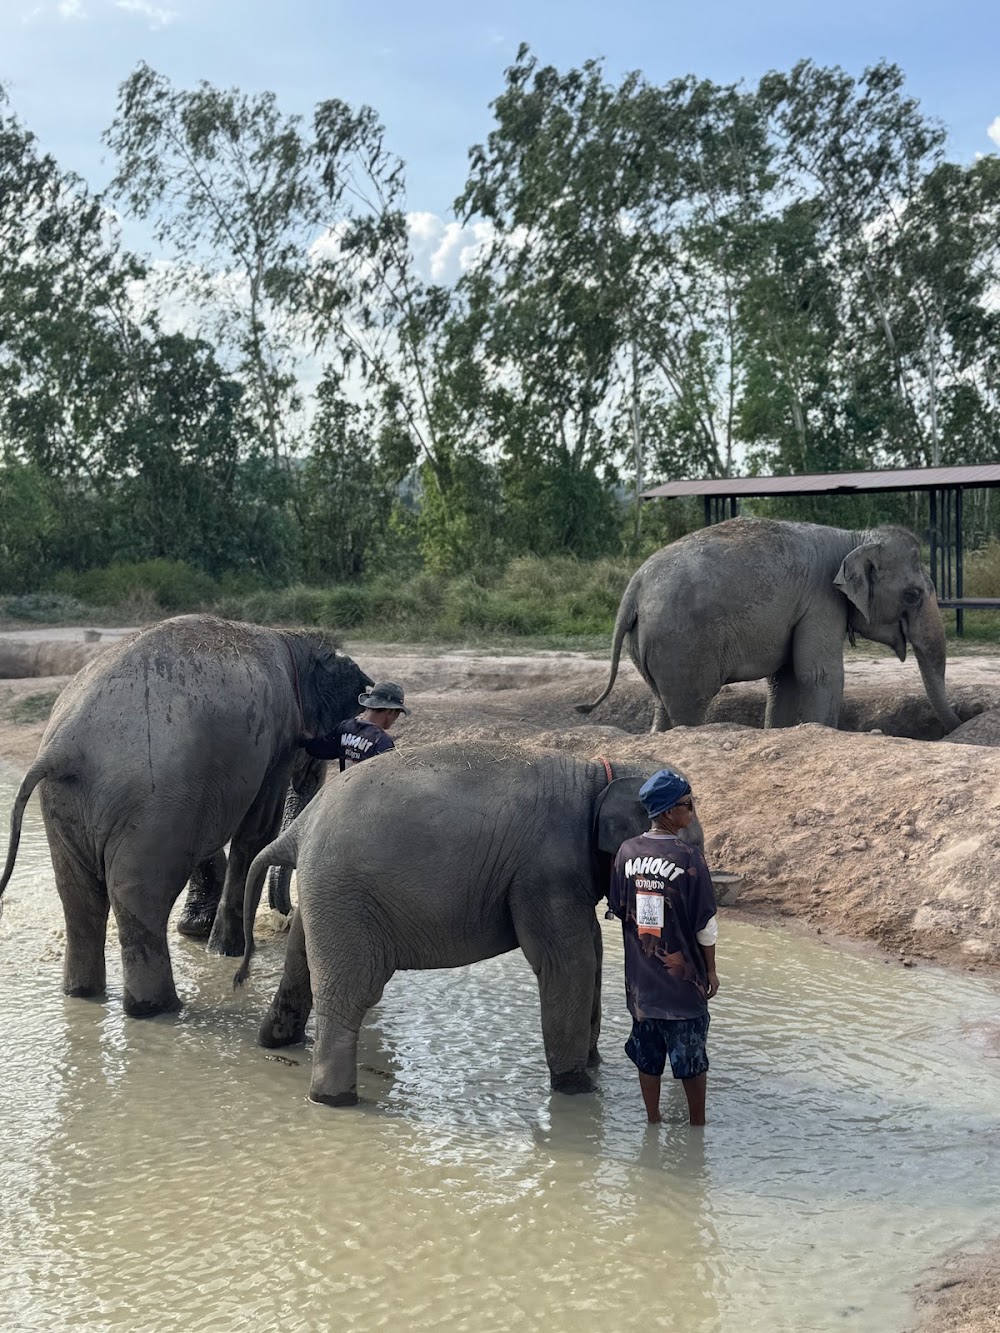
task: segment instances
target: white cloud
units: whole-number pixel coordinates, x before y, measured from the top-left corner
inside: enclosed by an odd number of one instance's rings
[[[482,248],[490,242],[493,232],[490,224],[481,222],[464,227],[457,222],[448,222],[432,212],[412,212],[407,215],[409,245],[417,274],[423,281],[450,287],[471,267]],[[338,225],[327,230],[309,249],[312,257],[337,256],[343,225]]]
[[[177,10],[151,0],[104,0],[96,6],[106,15],[115,10],[144,19],[153,30],[165,27],[178,17]],[[23,16],[22,21],[28,24],[51,13],[63,21],[97,20],[99,16],[93,3],[85,4],[83,0],[57,0],[53,5],[50,0],[48,4],[38,4]]]
[[[488,244],[492,236],[491,224],[481,222],[464,226],[457,222],[449,222],[430,212],[415,212],[407,215],[410,245],[418,273],[425,280],[441,285],[451,285],[471,267],[483,247]]]
[[[156,29],[164,27],[171,23],[177,16],[177,11],[151,3],[151,0],[115,0],[115,6],[120,10],[138,15],[147,19],[151,28]]]
[[[1000,115],[992,121],[987,130],[988,137],[1000,148]]]

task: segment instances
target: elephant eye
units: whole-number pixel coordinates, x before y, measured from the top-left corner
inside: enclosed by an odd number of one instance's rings
[[[923,595],[920,589],[912,586],[904,589],[902,595],[903,602],[909,607],[916,607],[922,602]]]

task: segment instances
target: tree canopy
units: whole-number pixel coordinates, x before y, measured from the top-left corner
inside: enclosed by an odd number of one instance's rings
[[[402,560],[436,570],[466,571],[522,555],[638,553],[663,527],[639,528],[635,492],[668,477],[805,472],[999,459],[1000,157],[949,161],[944,130],[908,95],[902,70],[883,62],[856,75],[805,61],[751,85],[719,85],[692,75],[656,86],[637,71],[612,82],[601,60],[558,71],[523,46],[504,76],[487,141],[472,147],[453,211],[479,237],[455,283],[434,282],[418,265],[411,242],[404,165],[392,152],[375,110],[328,99],[307,118],[281,110],[275,96],[209,86],[182,90],[143,63],[125,80],[106,140],[117,165],[104,197],[58,166],[0,95],[0,585],[12,590],[44,585],[56,572],[130,560],[180,559],[211,575],[344,582]],[[155,259],[127,252],[117,217],[146,219],[161,250]]]

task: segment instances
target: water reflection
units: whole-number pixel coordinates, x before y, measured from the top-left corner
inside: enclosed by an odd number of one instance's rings
[[[977,1035],[996,1023],[996,992],[978,981],[889,968],[766,931],[727,925],[719,948],[723,985],[711,1030],[710,1123],[704,1134],[688,1130],[681,1091],[665,1086],[663,1127],[646,1128],[635,1074],[621,1052],[627,1032],[617,925],[607,922],[603,1054],[598,1096],[569,1098],[549,1094],[533,974],[518,954],[467,969],[395,977],[360,1040],[362,1108],[341,1114],[308,1103],[308,1052],[288,1050],[285,1065],[252,1045],[258,1019],[276,982],[284,941],[265,941],[247,993],[231,994],[231,964],[176,936],[171,940],[185,1013],[150,1022],[126,1021],[118,1005],[65,1000],[60,993],[60,915],[36,807],[31,806],[0,940],[4,1114],[0,1124],[0,1205],[7,1244],[0,1253],[3,1328],[307,1330],[397,1323],[409,1329],[640,1328],[711,1330],[901,1329],[908,1319],[907,1287],[938,1254],[996,1224],[994,1189],[1000,1155],[1000,1060]],[[116,950],[108,949],[111,987],[121,986]]]

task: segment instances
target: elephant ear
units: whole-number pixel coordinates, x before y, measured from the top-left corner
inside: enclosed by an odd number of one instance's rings
[[[844,559],[834,580],[834,584],[858,610],[865,620],[873,623],[877,622],[876,599],[876,589],[881,548],[880,543],[867,543],[852,549]]]
[[[642,777],[627,777],[613,780],[599,795],[594,806],[594,832],[596,844],[600,851],[615,855],[623,842],[638,835],[647,829],[649,822],[638,796],[639,789],[646,780]]]

